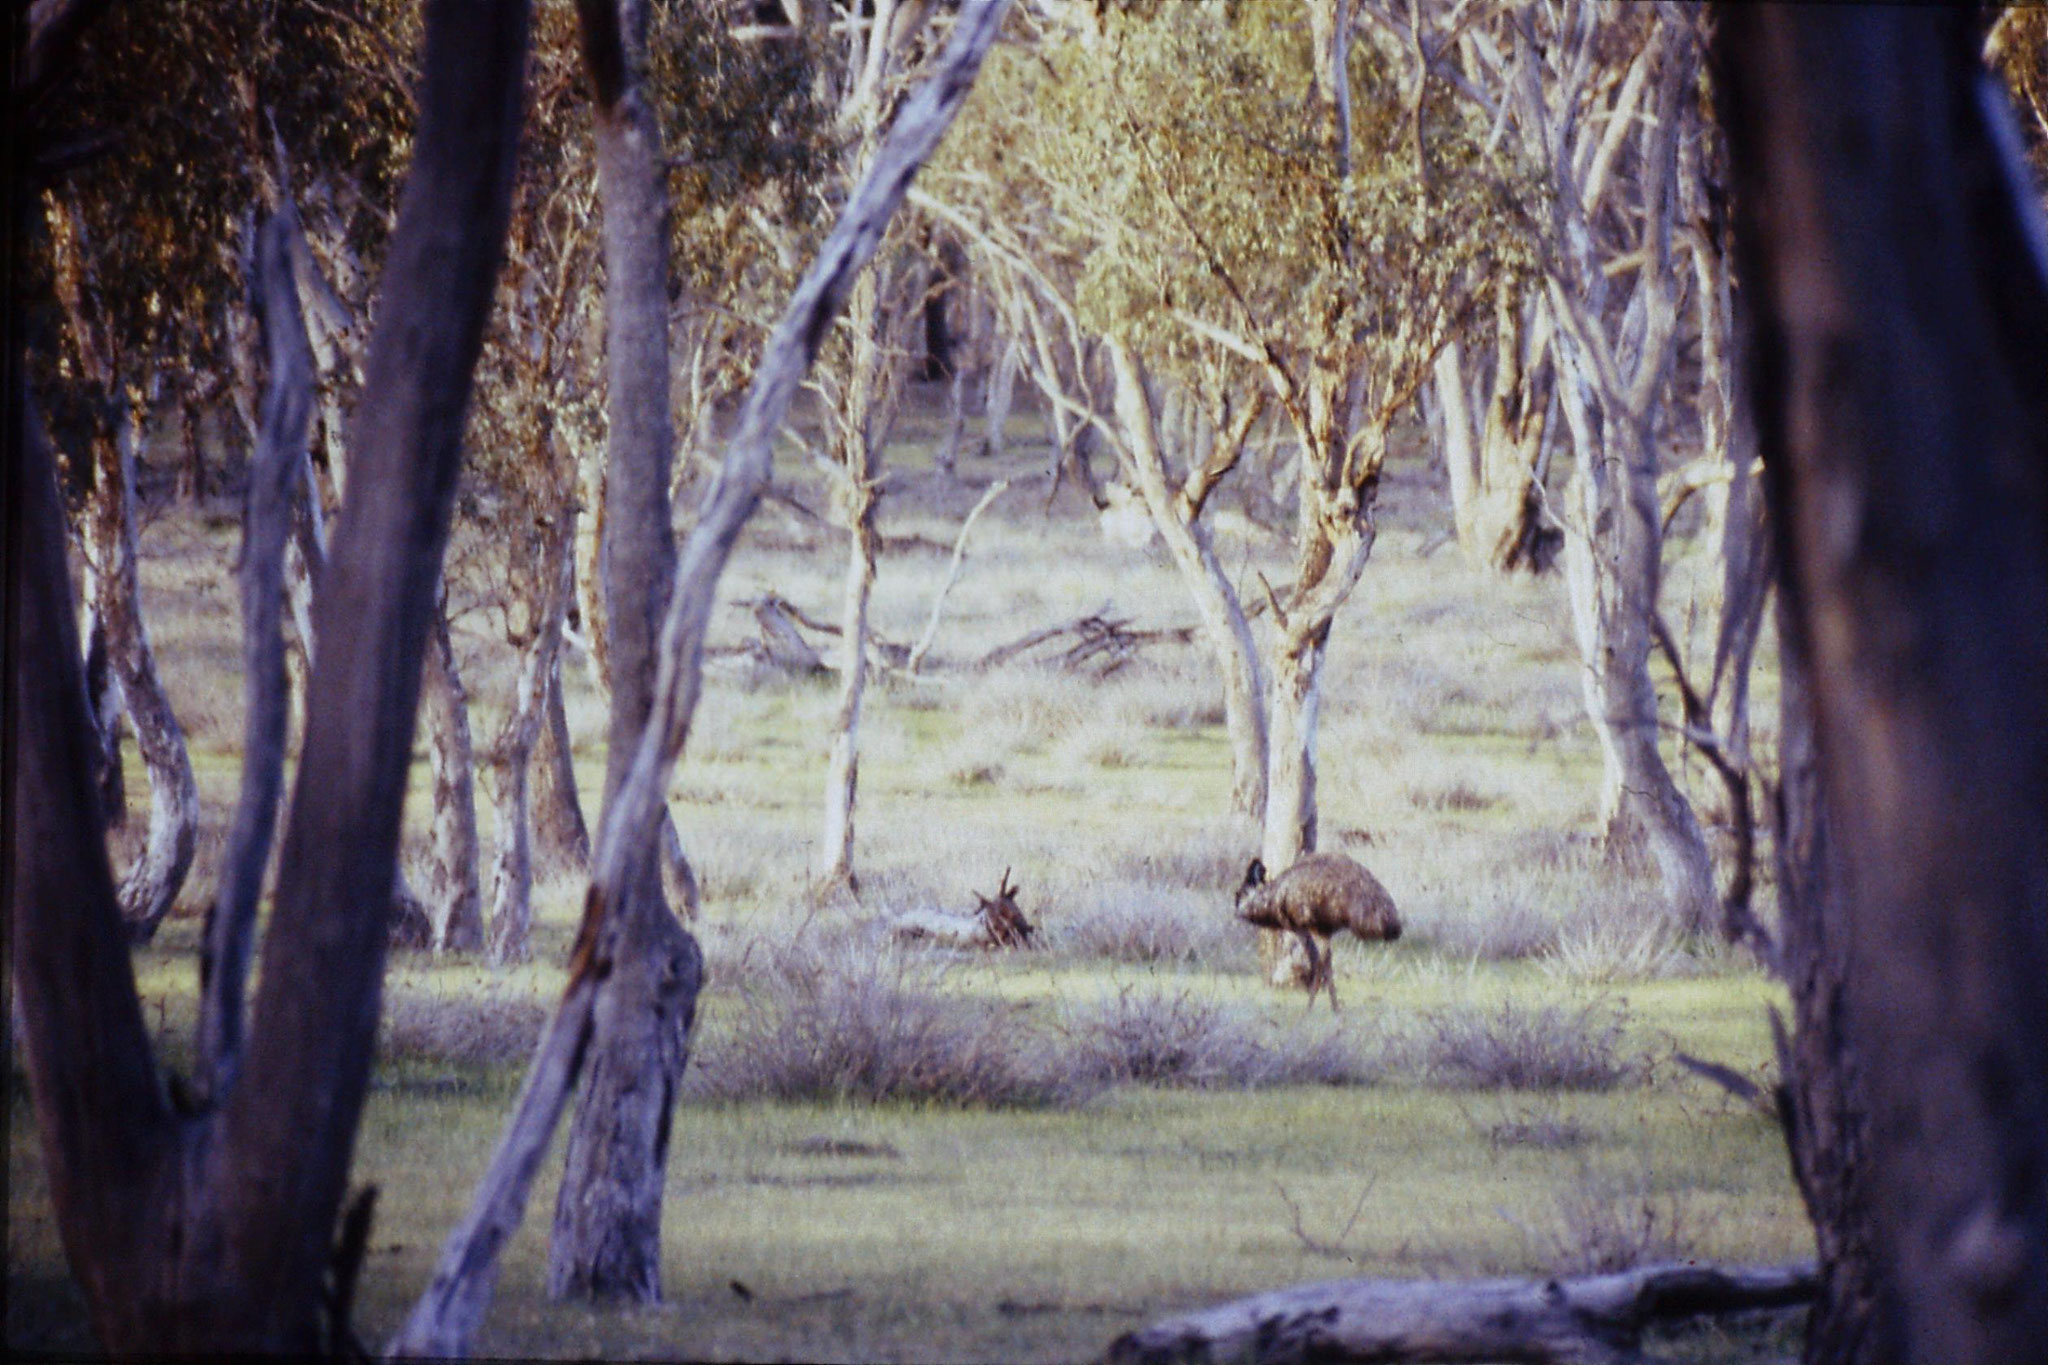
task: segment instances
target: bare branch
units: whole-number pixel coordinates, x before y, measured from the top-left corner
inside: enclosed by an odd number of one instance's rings
[[[315,386],[312,355],[291,272],[297,226],[289,213],[271,215],[259,233],[250,298],[269,347],[269,373],[258,440],[251,462],[241,562],[245,712],[243,772],[220,882],[206,925],[195,1088],[204,1103],[217,1103],[231,1085],[240,1062],[244,996],[263,875],[273,838],[282,788],[287,724],[287,686],[281,625],[284,558],[300,473],[306,462]]]
[[[924,629],[912,649],[904,670],[913,676],[917,673],[936,636],[945,602],[961,574],[968,534],[975,522],[986,508],[1009,487],[1009,480],[999,480],[990,485],[963,521],[954,545],[947,576],[935,597]]]

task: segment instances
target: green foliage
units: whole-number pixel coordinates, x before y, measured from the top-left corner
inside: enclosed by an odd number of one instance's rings
[[[240,306],[242,224],[274,166],[272,129],[282,138],[294,182],[321,180],[342,190],[342,230],[367,253],[379,248],[389,217],[375,207],[389,201],[409,148],[412,114],[407,75],[419,25],[412,9],[389,0],[359,0],[345,9],[284,0],[262,5],[218,5],[192,0],[113,7],[88,29],[73,86],[64,93],[65,135],[110,138],[108,149],[69,176],[62,197],[45,200],[50,213],[75,208],[91,295],[86,309],[104,337],[118,384],[139,387],[158,369],[213,372],[226,364],[229,310]],[[47,251],[32,251],[29,264],[47,302],[49,262]]]
[[[1007,50],[991,61],[968,139],[989,138],[985,151],[960,153],[953,166],[983,194],[986,209],[1049,219],[1068,259],[1080,262],[1075,294],[1086,327],[1122,334],[1181,372],[1216,347],[1218,328],[1296,361],[1351,356],[1383,378],[1414,369],[1473,312],[1493,282],[1534,268],[1529,216],[1535,181],[1483,145],[1485,129],[1470,104],[1433,82],[1422,105],[1421,161],[1398,57],[1362,39],[1351,46],[1350,169],[1345,173],[1314,112],[1319,106],[1306,27],[1293,7],[1260,5],[1235,8],[1180,6],[1106,14],[1101,35],[1052,41],[1037,55]]]

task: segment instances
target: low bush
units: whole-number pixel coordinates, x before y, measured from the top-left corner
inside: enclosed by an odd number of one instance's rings
[[[1256,962],[1254,932],[1234,919],[1225,904],[1211,905],[1133,882],[1101,888],[1093,901],[1046,918],[1046,947],[1066,957],[1143,964],[1196,965],[1220,969],[1245,968]]]
[[[1553,1005],[1525,1007],[1508,1000],[1496,1008],[1436,1011],[1423,1017],[1420,1067],[1434,1083],[1455,1088],[1531,1090],[1607,1090],[1642,1080],[1647,1060],[1624,1049],[1625,1010],[1596,1001],[1575,1010]]]
[[[1696,1259],[1696,1222],[1684,1197],[1679,1192],[1656,1192],[1647,1167],[1636,1170],[1601,1169],[1582,1163],[1575,1178],[1556,1192],[1554,1210],[1547,1225],[1522,1231],[1556,1274],[1570,1276],[1620,1273],[1647,1265]]]
[[[1198,996],[1190,988],[1126,987],[1111,999],[1068,1009],[1057,1030],[1066,1040],[1061,1067],[1083,1084],[1143,1084],[1208,1089],[1246,1089],[1291,1085],[1358,1085],[1377,1080],[1378,1070],[1335,1028],[1312,1032],[1305,1026],[1275,1034],[1248,1008]]]
[[[1024,1027],[1015,1012],[1000,1004],[942,990],[945,965],[845,941],[820,947],[791,947],[746,977],[736,1013],[705,1029],[684,1089],[702,1099],[771,1099],[941,1103],[976,1108],[1049,1106],[1078,1100],[1072,1082],[1057,1076],[1043,1045]]]

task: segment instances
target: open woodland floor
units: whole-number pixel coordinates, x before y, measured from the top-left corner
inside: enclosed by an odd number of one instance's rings
[[[1774,1122],[1677,1065],[1680,1050],[1761,1078],[1772,1065],[1767,1013],[1783,992],[1747,959],[1666,933],[1646,889],[1605,869],[1591,845],[1599,757],[1583,712],[1561,581],[1478,575],[1449,544],[1441,474],[1413,451],[1390,466],[1376,551],[1331,643],[1321,734],[1323,845],[1359,856],[1393,892],[1409,931],[1397,944],[1338,947],[1339,1016],[1259,983],[1252,933],[1230,919],[1231,894],[1257,841],[1250,822],[1230,815],[1220,693],[1200,646],[1161,642],[1104,680],[1029,666],[978,674],[963,666],[999,644],[1105,604],[1142,629],[1192,624],[1194,611],[1162,553],[1110,540],[1070,489],[1048,515],[1038,422],[1020,411],[1007,460],[963,459],[957,482],[929,470],[940,415],[922,407],[897,442],[874,615],[881,635],[908,644],[921,630],[960,519],[994,476],[1016,480],[977,525],[924,678],[885,680],[869,692],[859,812],[860,911],[809,908],[802,893],[819,817],[834,680],[777,674],[732,652],[717,658],[670,804],[703,886],[708,981],[670,1158],[664,1305],[631,1312],[556,1306],[542,1291],[555,1173],[545,1173],[506,1265],[480,1355],[721,1359],[1054,1360],[1093,1357],[1118,1334],[1168,1311],[1287,1283],[1352,1275],[1432,1277],[1591,1270],[1671,1257],[1771,1263],[1810,1255],[1811,1241]],[[537,888],[536,960],[518,970],[394,953],[378,1077],[358,1146],[357,1177],[382,1189],[358,1311],[365,1340],[382,1341],[411,1303],[485,1164],[559,979],[582,887],[560,876]],[[145,609],[205,799],[199,859],[172,920],[136,961],[146,1009],[174,1062],[190,1047],[199,915],[212,890],[237,776],[240,720],[233,500],[161,511],[143,529]],[[7,1342],[11,1350],[75,1351],[89,1344],[53,1225],[18,1057],[9,1079]],[[724,589],[728,602],[774,589],[816,618],[836,616],[844,542],[768,503],[752,525]],[[1009,868],[1040,946],[996,956],[891,946],[876,917],[896,909],[968,909]],[[481,748],[510,692],[513,658],[485,610],[456,625]],[[1782,1316],[1691,1331],[1664,1348],[1695,1360],[1791,1358],[1796,1326]],[[1664,613],[1703,655],[1712,620],[1704,573],[1683,533],[1671,544]],[[578,770],[592,819],[604,761],[602,710],[575,655],[565,671]],[[1231,503],[1220,509],[1219,546],[1252,602],[1282,551]],[[1759,751],[1772,752],[1776,654],[1767,646],[1755,689]],[[408,812],[408,856],[423,852],[429,794],[421,762]],[[1711,772],[1692,758],[1686,780],[1706,817],[1719,808]],[[725,606],[716,640],[735,647],[754,635],[752,616]],[[827,501],[794,457],[784,469],[813,507]],[[130,810],[147,803],[131,749]]]

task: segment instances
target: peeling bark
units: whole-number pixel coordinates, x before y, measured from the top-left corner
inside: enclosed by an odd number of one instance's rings
[[[457,666],[443,606],[438,607],[428,636],[423,682],[429,763],[433,788],[431,850],[425,904],[433,951],[472,952],[483,946],[479,842],[476,816],[474,747],[470,728],[468,695]]]

